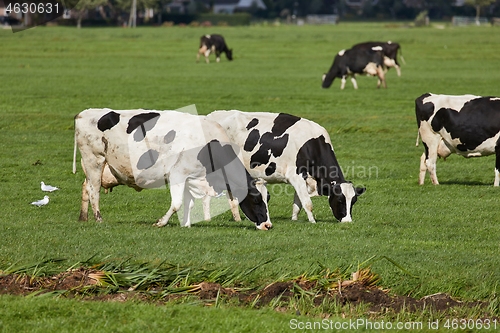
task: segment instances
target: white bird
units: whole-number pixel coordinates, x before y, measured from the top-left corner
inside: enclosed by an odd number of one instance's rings
[[[60,188],[49,185],[46,185],[42,180],[41,185],[41,190],[45,192],[52,192],[56,190],[60,190],[58,189]]]
[[[43,199],[33,202],[31,204],[39,207],[42,206],[43,206],[49,203],[49,198],[46,194]]]

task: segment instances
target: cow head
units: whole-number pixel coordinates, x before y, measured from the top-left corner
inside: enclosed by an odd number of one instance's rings
[[[336,183],[330,184],[326,184],[322,186],[322,195],[327,195],[329,198],[329,204],[333,214],[340,222],[352,222],[352,207],[355,203],[357,201],[357,197],[363,194],[366,190],[366,188],[360,187],[354,187],[352,183],[348,182],[343,182],[338,184]]]
[[[226,55],[227,59],[231,61],[232,59],[233,61],[233,51],[232,49],[228,49],[226,52]]]
[[[268,206],[269,194],[265,185],[264,181],[251,180],[248,190],[248,194],[239,204],[241,209],[247,218],[256,224],[256,227],[261,230],[266,230],[271,229],[272,225],[270,221],[269,214]]]
[[[335,78],[335,75],[333,75],[331,69],[328,73],[324,73],[322,77],[322,88],[329,88],[333,82]]]

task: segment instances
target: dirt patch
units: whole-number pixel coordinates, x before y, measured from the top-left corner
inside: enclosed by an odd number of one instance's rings
[[[211,301],[221,297],[230,298],[237,298],[240,303],[246,305],[251,304],[258,307],[264,306],[279,298],[281,304],[286,303],[294,297],[298,298],[308,295],[312,297],[315,305],[320,305],[326,298],[337,302],[342,305],[351,305],[368,304],[370,312],[379,313],[409,311],[420,311],[427,309],[443,312],[455,307],[487,307],[488,302],[461,302],[444,293],[440,293],[423,297],[419,299],[398,295],[392,295],[378,287],[372,285],[368,286],[359,281],[345,281],[336,287],[325,290],[317,287],[317,281],[296,280],[272,283],[261,289],[255,290],[245,290],[222,287],[219,283],[203,282],[193,286],[191,290],[183,294],[167,295],[160,300],[143,291],[138,291],[133,288],[119,288],[107,289],[105,293],[99,283],[99,278],[104,273],[91,269],[79,268],[48,277],[36,278],[15,274],[0,276],[0,294],[25,295],[55,291],[63,291],[66,297],[80,296],[85,299],[97,301],[115,301],[122,302],[130,300],[157,302],[163,302],[185,296],[187,294],[195,296],[204,301]],[[148,291],[155,290],[149,287]]]

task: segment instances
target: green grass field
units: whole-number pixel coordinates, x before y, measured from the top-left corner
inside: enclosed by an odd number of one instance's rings
[[[248,269],[273,259],[246,278],[250,283],[267,283],[285,276],[297,276],[319,263],[332,268],[354,266],[374,256],[387,256],[412,274],[408,275],[385,259],[374,262],[371,268],[382,277],[382,285],[395,293],[416,297],[443,292],[463,300],[491,301],[492,315],[499,317],[500,246],[499,188],[493,188],[495,158],[465,159],[454,155],[437,164],[440,186],[418,185],[419,159],[424,146],[415,147],[417,129],[414,112],[414,99],[424,93],[500,95],[500,48],[498,27],[434,28],[407,28],[395,24],[373,23],[342,23],[336,26],[314,26],[108,29],[38,28],[14,34],[7,30],[0,31],[2,75],[0,101],[0,203],[0,270],[14,263],[29,264],[49,258],[66,258],[53,269],[63,269],[94,256],[118,261],[159,262],[205,267]],[[76,176],[71,173],[74,132],[73,116],[89,107],[175,109],[194,104],[201,115],[216,109],[237,109],[245,111],[284,112],[314,120],[329,131],[337,157],[346,174],[346,178],[368,189],[353,208],[353,223],[342,224],[335,221],[324,197],[312,198],[317,224],[309,224],[303,211],[296,222],[291,222],[292,188],[280,184],[271,187],[270,211],[274,228],[268,232],[257,231],[249,221],[232,222],[230,212],[189,228],[180,228],[176,219],[162,229],[150,226],[167,211],[170,199],[167,190],[136,191],[121,186],[101,199],[102,224],[78,222],[83,174],[80,167]],[[161,306],[131,303],[83,303],[75,300],[0,296],[0,331],[79,331],[128,332],[148,329],[152,331],[282,332],[290,330],[289,321],[296,314],[228,306],[217,310],[190,303]],[[376,89],[376,78],[359,76],[357,92],[348,81],[343,92],[338,79],[330,89],[321,89],[321,75],[329,69],[336,51],[367,40],[390,40],[400,42],[406,63],[399,78],[394,69],[387,72],[387,89]],[[195,63],[199,37],[205,33],[222,33],[234,53],[234,62]],[[40,181],[60,187],[46,207],[36,208],[28,203],[42,198]]]

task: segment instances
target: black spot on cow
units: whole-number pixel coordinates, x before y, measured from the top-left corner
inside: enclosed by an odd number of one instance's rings
[[[159,155],[159,152],[155,150],[151,149],[148,150],[148,151],[143,154],[142,154],[137,163],[137,169],[139,170],[143,170],[147,169],[151,167],[155,164],[158,159]]]
[[[248,130],[256,126],[259,122],[260,121],[256,118],[254,118],[247,124],[246,129]]]
[[[259,142],[260,134],[258,130],[257,129],[253,129],[249,134],[245,142],[243,149],[246,151],[252,151],[258,143]]]
[[[286,130],[292,126],[302,118],[295,116],[283,113],[280,113],[274,120],[274,124],[271,131],[274,135],[275,136],[281,136]]]
[[[322,195],[330,195],[332,190],[333,190],[331,186],[332,182],[339,183],[345,182],[343,174],[330,144],[327,143],[325,137],[322,135],[317,138],[313,138],[304,143],[304,145],[298,150],[296,161],[296,173],[300,175],[304,178],[309,175],[317,181],[318,193]]]
[[[265,170],[265,174],[268,176],[272,175],[276,170],[276,164],[275,162],[271,162]]]
[[[174,139],[176,135],[176,132],[173,130],[169,131],[165,136],[164,139],[164,143],[167,144],[171,143]]]
[[[129,121],[128,126],[126,131],[128,134],[132,133],[135,129],[139,128],[134,134],[134,140],[137,142],[143,140],[146,135],[146,132],[152,129],[156,124],[159,118],[160,114],[156,112],[151,112],[149,113],[144,113],[133,116]]]
[[[460,112],[450,108],[442,108],[437,111],[431,123],[432,129],[437,132],[444,128],[450,133],[452,139],[459,139],[461,144],[457,145],[457,150],[464,151],[474,150],[486,140],[491,138],[500,132],[500,100],[490,100],[490,97],[482,97],[470,101],[464,104]]]
[[[216,140],[212,140],[203,147],[198,154],[197,158],[206,169],[207,180],[214,190],[219,193],[225,190],[231,191],[229,180],[229,178],[233,178],[234,175],[228,175],[225,169],[230,163],[238,158],[229,144],[222,146],[220,142]],[[220,170],[223,172],[215,172]]]
[[[281,156],[288,142],[289,136],[288,134],[284,134],[288,128],[292,126],[302,118],[283,113],[280,113],[273,121],[274,124],[270,132],[263,133],[259,140],[260,146],[258,151],[251,156],[250,167],[252,168],[269,163],[271,156],[277,157]],[[254,129],[247,138],[247,142],[255,142],[256,137],[255,133],[256,129]],[[254,147],[250,150],[244,149],[247,151],[251,151]]]
[[[113,111],[112,111],[102,116],[98,121],[97,126],[99,130],[103,132],[112,128],[117,124],[119,123],[120,118],[120,114],[117,113]]]
[[[415,100],[415,107],[418,127],[420,127],[420,123],[423,121],[428,121],[433,114],[434,112],[434,104],[430,102],[423,104],[423,100],[431,95],[430,93],[426,93],[421,96]]]

